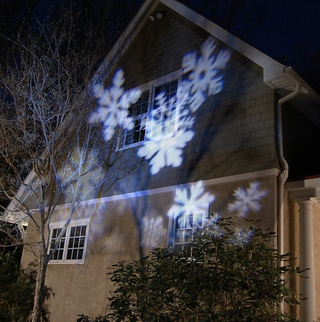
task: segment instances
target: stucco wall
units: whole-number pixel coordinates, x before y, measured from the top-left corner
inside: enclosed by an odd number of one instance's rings
[[[139,259],[139,244],[146,255],[152,247],[166,247],[168,240],[169,218],[166,214],[174,202],[176,189],[183,188],[188,188],[188,186],[167,188],[167,191],[158,190],[149,192],[142,196],[126,195],[118,196],[84,206],[79,210],[78,214],[84,213],[91,217],[89,239],[85,263],[77,265],[59,264],[49,264],[46,284],[51,287],[56,296],[50,300],[51,322],[63,321],[67,322],[75,321],[76,316],[81,313],[97,315],[102,313],[107,297],[112,286],[106,275],[112,264],[122,260]],[[247,189],[252,181],[256,181],[260,183],[259,189],[267,191],[266,196],[260,199],[261,209],[257,212],[249,212],[244,218],[240,218],[235,215],[234,220],[239,223],[239,228],[245,228],[248,224],[245,219],[253,220],[262,219],[260,226],[265,229],[275,230],[275,221],[276,207],[274,203],[276,190],[275,185],[277,177],[271,176],[247,179],[235,178],[228,183],[210,181],[204,182],[205,192],[213,194],[216,198],[210,206],[210,212],[216,212],[223,216],[229,217],[230,213],[227,208],[228,204],[234,200],[233,194],[236,188]],[[139,241],[138,227],[140,227],[141,240]]]
[[[285,246],[284,253],[290,253],[294,266],[304,269],[309,267],[301,267],[300,261],[300,244],[301,240],[300,231],[300,218],[299,205],[297,202],[290,200],[289,195],[285,192],[285,217],[284,238]],[[320,237],[319,233],[320,229],[320,206],[319,201],[314,201],[312,205],[313,215],[313,229],[314,249],[315,271],[314,269],[315,277],[316,302],[317,316],[320,317],[320,307],[319,303],[320,295],[320,260],[319,262],[320,254]],[[289,284],[292,288],[296,289],[299,294],[300,290],[300,285],[302,278],[298,276],[292,278]],[[290,312],[299,316],[300,310],[300,305],[291,308]]]
[[[313,208],[314,232],[315,254],[315,270],[316,292],[317,313],[317,317],[320,317],[320,264],[320,233],[319,235],[320,229],[320,205],[318,200],[317,202],[313,204]]]

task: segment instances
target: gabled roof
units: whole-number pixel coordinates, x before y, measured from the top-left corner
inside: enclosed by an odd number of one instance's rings
[[[222,28],[179,2],[175,0],[145,0],[145,1],[130,23],[119,38],[101,65],[97,74],[100,77],[111,77],[110,73],[113,73],[114,68],[119,60],[139,34],[139,32],[148,21],[153,16],[158,12],[159,6],[163,5],[191,23],[197,26],[225,44],[235,51],[242,55],[262,68],[263,72],[263,81],[270,87],[276,90],[282,97],[293,92],[299,87],[300,94],[289,100],[295,107],[316,125],[320,128],[320,97],[305,80],[301,77],[291,68],[281,64],[267,55]],[[32,182],[34,173],[31,170],[25,182]],[[17,194],[23,198],[26,190],[21,186]],[[7,210],[15,210],[15,204],[12,200]],[[24,218],[17,219],[18,213],[12,222],[23,221]]]
[[[179,2],[175,0],[146,0],[131,22],[120,37],[101,66],[101,71],[105,77],[109,75],[118,60],[125,52],[146,22],[157,12],[156,9],[161,3],[190,22],[194,24],[225,44],[262,68],[263,72],[263,81],[269,86],[277,91],[282,97],[299,88],[300,94],[289,101],[302,113],[316,125],[320,128],[320,96],[291,68],[279,63],[270,57],[222,28]]]

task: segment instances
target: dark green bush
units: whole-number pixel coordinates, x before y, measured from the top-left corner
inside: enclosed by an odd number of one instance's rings
[[[175,252],[170,249],[155,249],[143,261],[121,262],[115,265],[111,274],[111,279],[115,284],[115,289],[111,294],[107,308],[106,315],[91,319],[85,315],[79,316],[78,322],[137,321],[151,322],[160,321],[199,321],[203,322],[216,321],[232,321],[237,322],[248,321],[297,321],[295,318],[281,312],[279,304],[283,301],[291,305],[298,305],[295,292],[285,285],[292,274],[296,274],[300,271],[292,266],[288,255],[278,256],[276,250],[271,246],[274,234],[257,228],[251,223],[247,230],[239,230],[235,224],[227,219],[215,218],[205,231],[199,229],[199,236],[189,248],[183,252]],[[280,267],[281,261],[287,263]]]

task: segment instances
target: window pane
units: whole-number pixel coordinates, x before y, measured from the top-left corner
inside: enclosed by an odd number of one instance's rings
[[[74,238],[70,238],[68,246],[68,248],[73,248]]]
[[[81,236],[85,236],[86,232],[86,226],[82,226],[81,231]]]
[[[145,130],[146,118],[148,110],[149,98],[149,89],[148,91],[143,92],[139,100],[129,108],[129,116],[133,117],[134,127],[131,131],[125,131],[121,140],[121,146],[125,146],[139,142],[144,141],[145,137]]]
[[[54,228],[52,231],[52,237],[50,243],[50,250],[51,250],[55,247],[56,243],[58,243],[55,251],[54,252],[52,256],[52,259],[55,260],[62,260],[63,256],[64,247],[65,243],[65,233],[61,238],[59,242],[58,242],[58,238],[62,230],[62,228]]]
[[[87,228],[84,224],[84,226],[81,226],[73,227],[73,236],[72,238],[70,233],[70,239],[68,245],[67,260],[81,260],[83,256],[83,249],[85,244],[85,240]]]
[[[72,255],[72,250],[68,250],[67,254],[67,258],[68,260],[71,259]]]
[[[178,80],[174,80],[174,81],[155,87],[153,105],[153,109],[150,114],[148,121],[148,135],[152,138],[166,134],[174,132],[176,123],[177,113],[176,109],[177,105],[176,96],[178,85]]]
[[[73,260],[78,259],[77,256],[77,250],[73,250],[72,258]]]
[[[84,247],[84,243],[85,239],[83,236],[80,240],[79,247],[83,247],[82,248]]]
[[[196,214],[187,214],[180,216],[175,220],[174,245],[174,249],[179,251],[183,251],[187,247],[189,247],[193,240],[197,237],[198,229],[203,228],[204,220],[204,214],[200,213]]]
[[[80,261],[83,257],[83,249],[79,249],[78,252],[78,259],[80,259]]]

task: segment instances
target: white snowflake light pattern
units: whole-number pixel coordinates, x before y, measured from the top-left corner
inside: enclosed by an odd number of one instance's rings
[[[150,170],[151,174],[156,174],[165,166],[170,166],[177,167],[181,165],[182,161],[182,150],[186,145],[194,136],[194,132],[191,130],[194,123],[194,117],[189,116],[189,110],[181,106],[180,102],[175,96],[168,101],[163,92],[156,97],[157,108],[153,110],[150,114],[147,122],[148,124],[147,139],[138,151],[138,156],[150,159]],[[176,114],[180,111],[179,118]],[[178,95],[182,95],[180,91]]]
[[[188,78],[190,91],[190,97],[189,101],[192,112],[195,112],[206,99],[208,94],[208,96],[216,94],[222,90],[223,84],[222,77],[217,75],[219,71],[225,67],[230,57],[230,51],[226,50],[221,50],[217,55],[213,55],[216,48],[215,40],[212,38],[208,38],[201,48],[202,55],[197,60],[197,53],[193,52],[184,56],[182,64],[182,69],[184,74],[189,74]]]
[[[177,100],[176,96],[172,97],[171,99],[167,100],[165,93],[161,92],[155,99],[155,105],[148,118],[147,138],[151,140],[169,133],[173,133],[175,129],[176,124],[176,115],[177,111],[176,106],[177,105],[176,100]]]
[[[164,225],[164,221],[163,218],[158,216],[159,217],[153,218],[144,217],[142,223],[142,245],[146,247],[156,247],[161,241],[162,240],[166,238],[167,234],[167,230]]]
[[[114,76],[112,86],[110,89],[105,89],[100,85],[96,85],[94,88],[94,94],[98,101],[98,107],[95,112],[93,112],[89,119],[89,123],[95,123],[102,122],[104,127],[103,132],[105,141],[109,141],[113,136],[115,132],[115,128],[119,126],[127,130],[131,130],[134,125],[132,119],[128,115],[128,108],[140,98],[142,90],[138,89],[128,91],[124,91],[123,84],[125,80],[123,70],[119,69]]]
[[[211,215],[207,222],[205,224],[203,228],[203,231],[211,235],[212,238],[217,239],[221,238],[224,234],[224,233],[219,224],[217,223],[220,221],[221,217],[220,215],[216,213],[217,214]]]
[[[150,170],[151,174],[156,174],[165,166],[172,166],[177,167],[181,165],[182,161],[182,150],[193,137],[195,132],[192,129],[194,122],[194,117],[191,116],[199,107],[204,102],[208,95],[213,95],[221,91],[223,83],[222,78],[217,73],[226,66],[231,53],[227,50],[221,50],[215,55],[216,44],[213,38],[209,38],[201,47],[202,54],[198,60],[196,52],[185,55],[182,64],[182,69],[184,76],[184,80],[182,80],[177,91],[177,95],[168,100],[164,92],[160,93],[155,99],[155,107],[148,117],[146,140],[138,152],[138,156],[150,159]],[[166,136],[171,133],[170,137]]]
[[[259,202],[261,198],[267,195],[267,190],[259,190],[260,182],[251,182],[249,188],[245,189],[243,188],[239,188],[234,191],[233,196],[238,200],[228,205],[228,210],[231,212],[236,212],[238,217],[245,217],[250,210],[256,212],[260,210],[261,206]]]
[[[254,231],[250,229],[249,230],[245,230],[239,229],[234,232],[233,236],[229,239],[229,243],[233,246],[241,247],[249,243],[250,243],[251,240],[254,234]]]
[[[194,132],[190,130],[188,131],[184,130],[180,130],[173,136],[169,139],[161,138],[157,140],[153,140],[145,141],[144,145],[138,150],[138,157],[144,157],[151,160],[149,164],[151,165],[150,171],[153,175],[159,172],[160,169],[165,166],[169,166],[178,167],[182,162],[182,150],[188,142],[193,138]]]
[[[202,181],[200,181],[190,187],[190,194],[188,194],[188,190],[186,188],[182,189],[176,189],[175,203],[168,212],[168,216],[171,217],[176,218],[182,215],[186,215],[202,213],[208,210],[208,204],[212,203],[215,199],[215,196],[209,193],[205,192]]]

